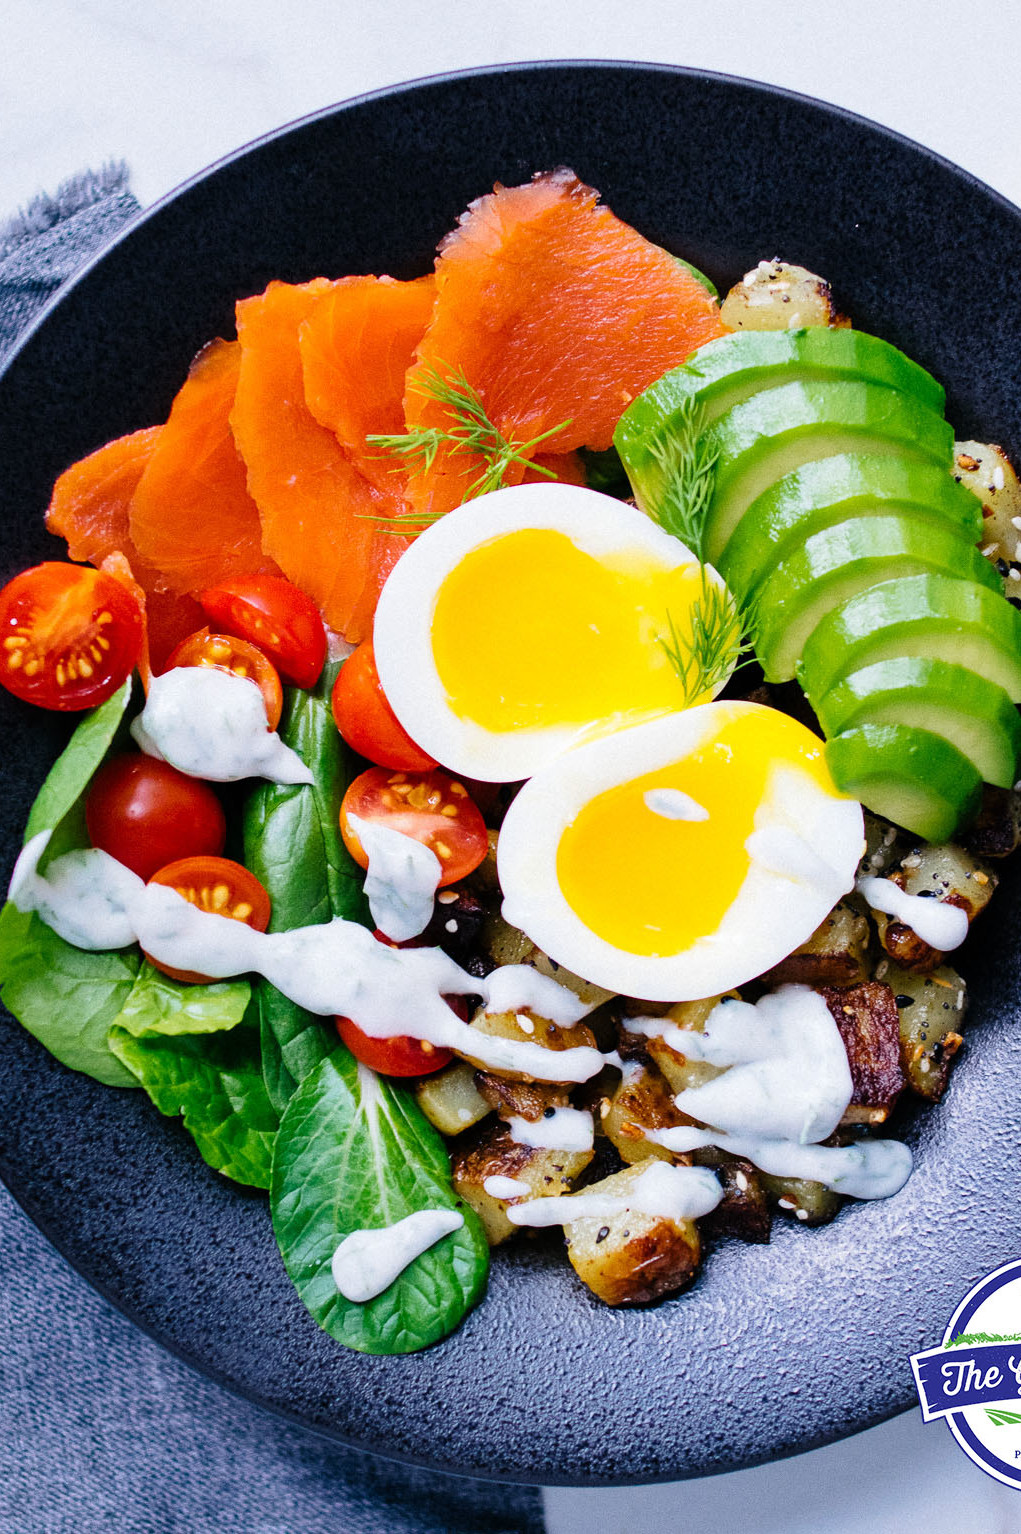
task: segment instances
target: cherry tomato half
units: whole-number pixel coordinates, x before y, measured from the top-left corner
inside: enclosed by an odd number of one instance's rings
[[[454,1057],[449,1049],[405,1036],[379,1039],[368,1035],[350,1019],[338,1016],[335,1021],[341,1039],[359,1061],[380,1074],[403,1077],[431,1074],[443,1068]],[[376,940],[391,948],[410,948],[423,945],[420,937],[399,944],[377,929],[373,934]],[[467,1000],[460,996],[444,997],[449,1007],[464,1021],[468,1020]]]
[[[359,775],[348,788],[341,805],[340,828],[345,845],[358,865],[366,869],[369,862],[349,822],[349,815],[381,823],[426,845],[436,854],[442,866],[441,888],[466,876],[482,862],[489,848],[485,821],[462,783],[441,769],[418,774],[374,767]]]
[[[280,679],[271,661],[255,645],[229,635],[213,634],[206,628],[189,636],[174,649],[167,662],[167,671],[176,667],[203,666],[225,671],[254,681],[261,690],[265,704],[269,729],[275,730],[280,720],[282,709],[282,689]]]
[[[361,755],[382,766],[417,771],[427,771],[437,763],[415,743],[397,719],[383,691],[376,666],[372,641],[368,639],[360,644],[342,666],[333,689],[332,706],[335,723],[344,740]]]
[[[207,783],[184,774],[166,762],[138,753],[115,756],[99,770],[88,791],[85,809],[88,832],[93,846],[105,851],[147,881],[172,861],[204,854],[221,854],[226,840],[226,821],[219,799]]]
[[[241,921],[261,933],[267,929],[271,913],[270,897],[258,878],[240,864],[222,857],[198,856],[176,860],[158,871],[148,882],[173,888],[193,905],[207,912]],[[204,984],[211,978],[194,972],[177,970],[146,954],[154,966],[173,979]]]
[[[271,659],[282,677],[290,683],[306,688],[314,686],[321,673],[327,650],[326,632],[318,610],[309,597],[284,578],[270,575],[253,575],[229,581],[201,593],[199,600],[210,619],[221,630],[253,643]]]
[[[144,618],[136,600],[115,577],[87,566],[46,562],[15,576],[0,592],[0,684],[22,700],[48,709],[74,711],[93,707],[110,698],[138,663],[144,636]]]

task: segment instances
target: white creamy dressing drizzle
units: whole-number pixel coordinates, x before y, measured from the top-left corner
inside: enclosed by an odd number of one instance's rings
[[[448,1209],[417,1210],[390,1226],[379,1229],[360,1229],[346,1236],[335,1250],[331,1265],[332,1276],[339,1292],[349,1301],[365,1304],[390,1286],[410,1264],[444,1237],[462,1227],[465,1219],[459,1211]]]
[[[649,1139],[677,1153],[712,1145],[746,1158],[769,1175],[809,1178],[857,1198],[887,1197],[898,1191],[910,1176],[912,1161],[910,1149],[897,1141],[865,1141],[844,1148],[817,1144],[835,1131],[852,1097],[852,1078],[841,1035],[822,996],[802,986],[785,986],[753,1005],[739,1000],[722,1000],[709,1015],[702,1033],[677,1027],[668,1019],[632,1019],[627,1028],[648,1037],[659,1037],[685,1057],[722,1067],[722,1074],[699,1086],[683,1089],[675,1098],[676,1106],[711,1129],[688,1126],[647,1132]]]
[[[892,916],[912,929],[920,939],[934,949],[945,953],[958,948],[968,934],[968,913],[960,907],[941,901],[937,898],[908,894],[889,878],[866,876],[857,881],[856,887],[871,908]]]
[[[708,1168],[675,1166],[656,1160],[635,1180],[626,1196],[592,1192],[535,1199],[507,1208],[507,1217],[515,1225],[535,1227],[570,1224],[584,1218],[610,1218],[631,1210],[659,1218],[680,1221],[699,1218],[714,1209],[722,1198],[723,1190],[716,1176]]]
[[[769,872],[796,882],[807,883],[832,892],[834,902],[846,891],[847,882],[843,875],[832,867],[819,852],[794,830],[788,827],[773,825],[754,830],[745,840],[745,849],[751,859]]]
[[[594,1142],[594,1122],[591,1112],[566,1106],[553,1108],[536,1122],[517,1116],[510,1116],[507,1121],[512,1140],[516,1143],[535,1148],[582,1152],[592,1150]]]
[[[422,843],[380,822],[373,822],[350,814],[347,819],[368,860],[364,889],[376,927],[393,941],[401,942],[418,936],[428,924],[433,912],[435,894],[442,876],[442,865],[434,852]]]
[[[315,778],[299,756],[268,728],[265,705],[260,689],[252,680],[210,667],[179,667],[152,678],[145,707],[130,726],[132,736],[145,754],[170,763],[185,774],[219,782],[238,781],[248,777],[261,777],[283,784],[311,784]]]
[[[528,1197],[532,1191],[530,1185],[523,1180],[497,1174],[493,1174],[485,1178],[483,1182],[483,1190],[492,1197],[502,1200],[507,1200]]]
[[[646,791],[643,796],[644,803],[651,812],[666,819],[678,821],[703,822],[709,819],[709,811],[681,790],[673,788],[657,788]]]
[[[340,919],[277,933],[259,933],[241,922],[199,910],[170,887],[144,883],[105,854],[93,848],[54,859],[43,879],[37,865],[51,833],[43,831],[23,848],[12,879],[11,900],[22,911],[36,910],[67,941],[84,948],[110,948],[111,933],[123,945],[137,940],[145,951],[173,968],[193,970],[216,979],[256,972],[299,1005],[318,1015],[351,1017],[372,1038],[404,1035],[456,1050],[488,1068],[512,1070],[539,1080],[586,1082],[604,1066],[603,1054],[591,1045],[555,1052],[533,1042],[488,1036],[456,1017],[443,996],[482,994],[489,1011],[516,1011],[535,1006],[542,1016],[569,1026],[589,1010],[572,992],[526,966],[505,966],[486,980],[471,976],[437,947],[394,949],[376,941],[367,927]]]

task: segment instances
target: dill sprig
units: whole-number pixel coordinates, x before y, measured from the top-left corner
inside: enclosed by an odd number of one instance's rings
[[[669,435],[652,439],[648,447],[661,472],[662,484],[655,504],[646,507],[665,530],[685,543],[701,564],[705,563],[706,516],[712,499],[719,448],[707,439],[705,433],[705,407],[695,394],[685,399],[676,414]]]
[[[670,632],[659,640],[681,683],[686,707],[715,693],[735,672],[751,662],[754,656],[753,625],[748,619],[743,619],[733,595],[726,586],[711,578],[707,567],[700,565],[700,591],[690,609],[691,635],[682,634],[673,615],[666,613]]]
[[[503,487],[508,469],[515,463],[527,464],[534,472],[555,479],[554,471],[533,461],[535,448],[571,424],[568,419],[524,442],[504,435],[488,415],[483,400],[461,369],[443,372],[437,367],[430,367],[415,380],[414,390],[448,409],[454,419],[448,427],[417,428],[405,434],[373,434],[366,437],[366,443],[398,457],[422,472],[428,472],[442,446],[452,454],[466,454],[484,459],[484,465],[465,493],[465,502]],[[420,530],[438,518],[434,513],[408,513],[373,520],[411,532]]]

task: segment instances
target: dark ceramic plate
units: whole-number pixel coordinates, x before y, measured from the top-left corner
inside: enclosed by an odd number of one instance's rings
[[[894,1200],[847,1208],[833,1225],[813,1232],[781,1225],[768,1249],[726,1244],[711,1253],[692,1293],[645,1311],[608,1311],[579,1284],[552,1240],[496,1256],[488,1298],[449,1341],[416,1357],[370,1358],[348,1352],[317,1330],[289,1284],[273,1244],[266,1204],[210,1173],[177,1126],[158,1117],[141,1094],[109,1090],[61,1068],[7,1018],[3,1023],[0,1134],[3,1176],[26,1210],[82,1274],[149,1333],[222,1383],[306,1425],[368,1449],[450,1470],[537,1482],[632,1483],[728,1470],[821,1444],[907,1408],[913,1396],[908,1353],[934,1342],[971,1281],[1021,1251],[1017,1096],[1021,1051],[1016,1002],[1018,899],[1008,883],[966,959],[974,996],[969,1042],[943,1106],[919,1112],[907,1131],[918,1154],[916,1175]],[[692,260],[725,288],[758,259],[780,255],[827,275],[857,326],[891,339],[945,381],[958,433],[1021,447],[1021,214],[960,171],[888,132],[825,106],[752,83],[651,66],[567,63],[485,71],[411,85],[348,104],[272,136],[207,173],[142,219],[59,299],[0,379],[3,574],[56,553],[41,524],[53,477],[71,460],[112,437],[162,419],[193,354],[212,334],[231,334],[233,302],[269,281],[358,272],[422,273],[459,212],[497,180],[515,184],[540,169],[568,163],[644,234]],[[0,714],[7,771],[0,834],[9,865],[32,797],[63,735],[61,723],[23,710],[3,695]]]

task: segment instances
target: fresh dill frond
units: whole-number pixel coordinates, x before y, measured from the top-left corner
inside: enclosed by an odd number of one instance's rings
[[[479,392],[468,382],[463,370],[441,372],[437,366],[424,370],[413,386],[419,393],[448,409],[454,419],[448,427],[417,428],[404,434],[370,434],[365,443],[400,458],[422,472],[429,472],[441,447],[447,448],[451,454],[463,454],[484,459],[484,465],[465,493],[465,502],[504,486],[508,469],[515,463],[526,464],[532,471],[553,479],[556,472],[533,461],[535,449],[571,424],[568,419],[524,442],[504,435],[489,417]],[[437,519],[429,514],[410,514],[372,519],[397,530],[416,531]]]
[[[681,682],[686,707],[713,695],[735,672],[751,662],[754,654],[753,625],[747,618],[743,619],[733,595],[725,586],[710,578],[707,567],[700,567],[700,591],[690,609],[691,636],[682,633],[673,615],[667,612],[669,632],[658,639]]]
[[[685,544],[701,563],[705,562],[706,516],[712,499],[719,448],[707,439],[705,433],[705,406],[696,394],[685,399],[676,414],[669,435],[654,438],[648,447],[662,474],[661,489],[655,503],[645,507],[665,530]]]

